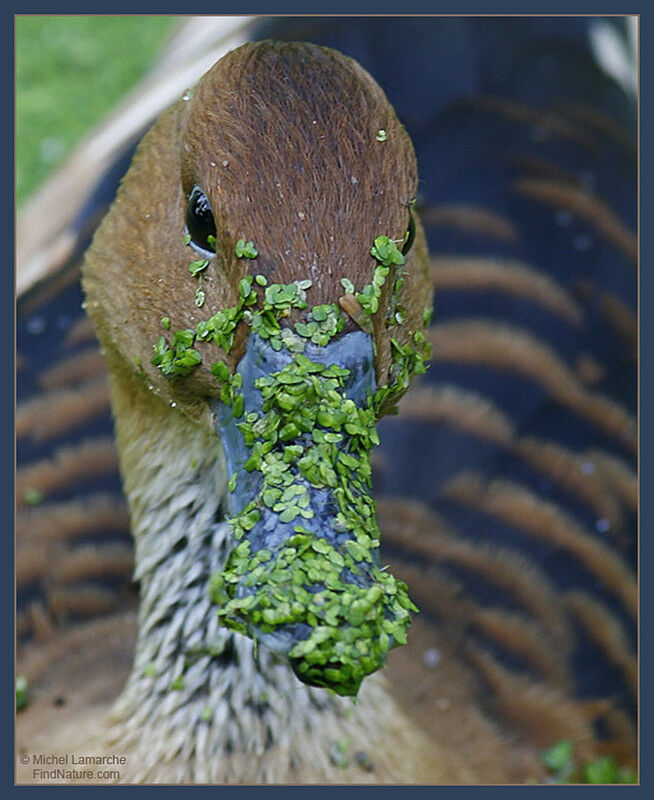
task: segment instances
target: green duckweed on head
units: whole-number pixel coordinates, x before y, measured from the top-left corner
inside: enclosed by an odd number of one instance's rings
[[[242,238],[237,241],[235,248],[235,255],[239,258],[243,258],[253,259],[257,257],[258,253],[252,241],[246,241]]]
[[[209,593],[224,626],[248,635],[273,633],[282,627],[304,626],[308,632],[288,653],[297,674],[307,683],[324,686],[342,695],[356,695],[363,679],[384,664],[390,647],[405,643],[411,611],[418,611],[408,596],[407,587],[379,565],[378,549],[380,540],[371,490],[370,451],[379,441],[375,423],[406,391],[414,374],[424,372],[429,350],[422,332],[414,332],[408,344],[391,339],[392,363],[388,381],[359,406],[346,394],[350,369],[315,362],[304,355],[307,345],[326,346],[345,329],[346,316],[336,304],[309,305],[308,298],[312,283],[309,279],[288,284],[269,284],[265,277],[248,275],[240,280],[238,305],[223,309],[191,330],[177,330],[170,343],[162,334],[154,346],[153,363],[168,377],[185,377],[202,361],[194,342],[214,343],[227,354],[233,347],[236,329],[242,322],[277,351],[285,350],[291,361],[254,381],[263,401],[260,412],[245,412],[241,374],[232,372],[224,361],[216,361],[210,370],[219,383],[221,403],[230,408],[248,452],[245,472],[259,474],[258,492],[229,520],[235,544],[220,573],[212,576]],[[369,253],[378,261],[371,283],[358,291],[346,277],[341,282],[347,294],[355,296],[366,318],[378,312],[382,287],[392,272],[394,287],[388,326],[401,322],[396,305],[404,259],[396,240],[378,235]],[[280,523],[292,526],[292,534],[273,550],[262,548],[254,551],[248,537],[261,518],[262,510],[277,515]],[[330,543],[314,525],[309,490],[328,490],[336,503],[334,526],[338,536]],[[238,241],[235,251],[237,257],[254,258],[258,254],[252,242]],[[280,324],[295,309],[301,317],[293,326]],[[232,474],[227,491],[235,492],[239,473]]]
[[[162,373],[167,376],[187,376],[197,366],[201,363],[201,356],[193,347],[195,336],[194,330],[178,330],[174,333],[172,347],[168,344],[164,336],[160,336],[154,346],[154,355],[151,362],[159,368]]]
[[[191,275],[193,276],[197,276],[207,268],[209,264],[209,259],[201,259],[199,260],[195,260],[190,263],[188,268]]]

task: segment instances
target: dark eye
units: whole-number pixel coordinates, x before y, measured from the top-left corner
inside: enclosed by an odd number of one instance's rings
[[[407,229],[405,241],[402,248],[402,254],[407,255],[413,245],[415,237],[415,223],[413,213],[409,211],[410,216],[409,219],[408,229]]]
[[[216,227],[214,217],[207,197],[197,185],[192,191],[188,202],[185,219],[188,232],[191,238],[191,246],[215,254],[215,247]]]

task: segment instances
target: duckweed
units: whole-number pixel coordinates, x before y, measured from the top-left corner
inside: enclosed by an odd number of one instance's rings
[[[156,677],[157,673],[157,668],[155,662],[149,661],[143,668],[142,672],[143,676],[151,678]]]
[[[43,501],[43,494],[39,490],[32,487],[28,487],[24,492],[23,496],[24,502],[31,506],[35,506],[40,505]]]
[[[17,711],[24,709],[27,705],[29,701],[29,688],[27,679],[21,675],[16,676],[16,707]]]
[[[154,346],[153,363],[167,376],[187,376],[202,360],[193,346],[196,341],[213,342],[228,354],[233,346],[237,326],[242,322],[274,349],[289,352],[292,360],[277,372],[257,379],[255,385],[262,395],[262,412],[245,413],[241,374],[233,373],[224,361],[216,361],[210,369],[220,385],[220,401],[230,407],[249,454],[243,469],[261,474],[259,493],[229,520],[235,544],[220,573],[211,577],[210,594],[223,625],[249,635],[273,633],[281,626],[305,625],[309,633],[288,652],[296,672],[306,683],[327,687],[341,695],[356,695],[363,678],[382,666],[391,647],[405,643],[411,611],[418,611],[409,598],[406,586],[378,565],[379,532],[371,490],[370,451],[379,441],[375,425],[379,417],[392,411],[414,375],[424,372],[429,349],[422,332],[414,332],[408,344],[391,339],[392,361],[388,379],[361,408],[345,395],[350,369],[313,362],[303,354],[308,341],[323,347],[344,330],[346,317],[338,306],[331,304],[308,306],[307,295],[311,280],[271,285],[263,275],[247,275],[239,282],[239,302],[198,323],[195,330],[177,330],[170,345],[162,335]],[[349,278],[340,280],[347,294],[357,299],[366,318],[378,312],[382,287],[393,269],[394,284],[387,325],[400,324],[406,318],[397,301],[402,284],[401,268],[405,260],[394,239],[378,235],[369,253],[379,262],[371,283],[357,292]],[[280,523],[293,524],[293,534],[274,550],[253,550],[247,535],[260,521],[263,509],[278,515]],[[334,545],[312,528],[313,513],[309,493],[311,489],[328,489],[335,502]],[[235,248],[237,257],[255,258],[254,244],[240,239]],[[292,328],[279,323],[295,309],[303,317]],[[238,478],[235,472],[228,482],[228,492],[234,492]],[[196,267],[195,275],[207,266],[195,261]]]
[[[169,346],[164,336],[160,336],[154,347],[154,355],[151,362],[159,368],[162,373],[167,376],[187,376],[201,361],[201,356],[193,347],[195,340],[195,332],[187,328],[187,330],[177,330],[174,334],[172,347]]]
[[[417,610],[408,597],[406,585],[378,567],[379,530],[376,523],[374,502],[370,495],[371,481],[370,450],[379,443],[373,399],[362,409],[344,394],[349,369],[316,363],[298,353],[290,363],[277,372],[254,381],[263,398],[262,414],[251,413],[237,425],[251,454],[244,467],[248,472],[259,471],[263,478],[259,494],[229,520],[237,545],[228,556],[222,572],[212,578],[210,591],[223,624],[236,631],[270,633],[282,625],[305,624],[311,632],[289,651],[297,675],[310,684],[328,687],[339,694],[355,696],[364,677],[382,666],[392,645],[405,643],[411,610]],[[247,535],[260,519],[263,506],[278,514],[281,523],[295,522],[294,534],[274,553],[266,548],[253,553]],[[310,528],[314,513],[310,506],[309,487],[331,490],[338,509],[334,522],[334,528],[346,536],[338,548]],[[239,397],[225,364],[213,370],[226,384],[225,399]]]
[[[368,284],[355,296],[364,311],[371,316],[378,311],[382,288],[392,268],[404,266],[405,258],[398,248],[395,240],[391,240],[388,236],[377,236],[369,253],[380,263],[374,271],[372,283]],[[392,308],[402,284],[401,279],[401,274],[399,270],[394,285]],[[349,280],[345,279],[341,281],[348,293],[354,294],[354,288]]]
[[[235,248],[235,255],[239,258],[246,257],[244,258],[253,259],[257,257],[258,253],[252,240],[247,242],[242,238],[237,241]]]
[[[198,275],[208,267],[209,263],[209,259],[202,259],[198,260],[195,260],[190,263],[188,268],[191,275],[196,276]]]
[[[349,765],[349,758],[348,753],[350,744],[348,739],[338,739],[332,743],[329,754],[331,763],[340,768],[347,768]]]
[[[370,251],[371,255],[384,267],[390,267],[394,265],[403,265],[405,262],[405,258],[398,248],[396,241],[389,238],[388,236],[383,235],[375,238],[373,245]]]
[[[575,759],[574,746],[570,740],[563,739],[541,752],[541,761],[556,783],[617,784],[632,784],[638,781],[637,773],[631,767],[620,767],[611,756],[603,756],[580,763]]]

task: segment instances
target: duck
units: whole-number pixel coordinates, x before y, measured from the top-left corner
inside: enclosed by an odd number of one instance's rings
[[[375,436],[373,394],[380,409],[408,388],[410,373],[422,363],[413,342],[424,340],[423,310],[432,308],[424,234],[411,209],[417,189],[417,169],[411,143],[378,86],[357,64],[334,51],[314,46],[263,41],[236,48],[205,75],[189,98],[175,105],[146,136],[86,257],[82,278],[87,307],[108,363],[122,479],[129,507],[141,596],[134,668],[113,713],[117,747],[130,753],[141,779],[222,782],[242,779],[245,767],[254,781],[347,777],[329,762],[330,742],[348,736],[362,751],[379,750],[380,733],[389,738],[380,779],[417,780],[429,771],[431,755],[380,685],[364,690],[350,719],[339,694],[356,695],[364,676],[382,666],[391,636],[402,641],[411,606],[405,588],[374,562],[379,535],[370,513],[368,453]],[[262,577],[259,601],[242,563],[243,555]],[[221,570],[227,573],[221,595],[229,614],[214,607]],[[280,382],[264,400],[260,387],[265,381]],[[307,389],[295,402],[283,386]],[[307,403],[316,403],[317,415],[299,413]]]
[[[380,566],[379,531],[370,494],[370,460],[378,422],[423,373],[434,278],[416,205],[418,178],[412,143],[378,85],[357,63],[324,46],[266,40],[248,44],[229,53],[153,127],[140,145],[112,207],[93,240],[83,267],[85,302],[107,364],[123,487],[127,499],[140,597],[134,655],[124,689],[100,721],[96,714],[68,736],[101,750],[128,754],[122,779],[138,782],[382,782],[409,783],[480,782],[468,758],[429,736],[404,711],[384,677],[386,658],[400,657],[414,607],[411,590]],[[430,522],[406,507],[400,527],[426,530]],[[479,498],[491,490],[467,481],[450,489]],[[356,756],[343,758],[344,741]]]

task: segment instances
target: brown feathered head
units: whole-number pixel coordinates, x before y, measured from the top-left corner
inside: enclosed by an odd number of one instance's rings
[[[113,368],[140,375],[148,389],[221,437],[231,478],[227,493],[235,546],[211,589],[224,623],[288,655],[302,680],[354,694],[362,678],[383,663],[387,649],[404,638],[410,604],[404,586],[378,567],[379,536],[370,495],[369,449],[378,441],[374,424],[408,387],[411,375],[422,370],[425,355],[422,331],[431,306],[424,235],[413,209],[417,188],[417,170],[412,144],[379,86],[358,64],[335,51],[309,44],[262,42],[246,44],[221,59],[202,79],[194,91],[160,119],[141,144],[112,209],[95,238],[83,269],[87,305]]]

